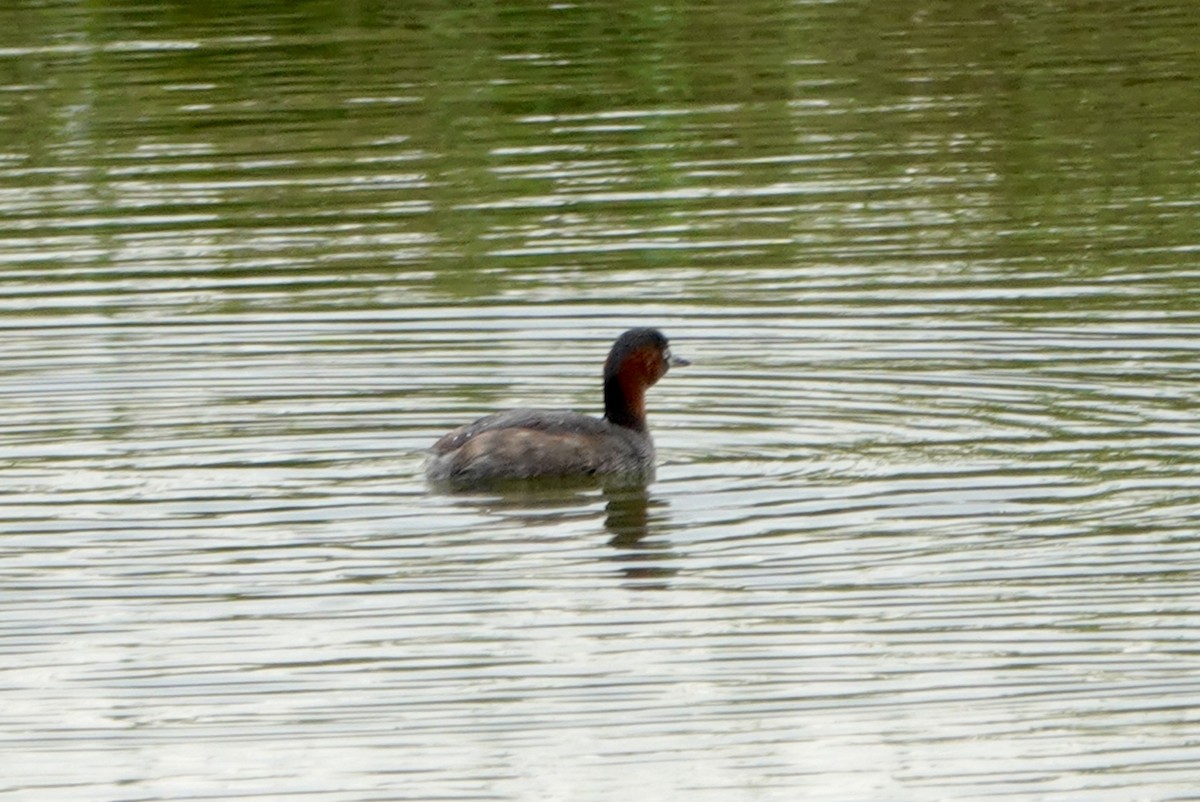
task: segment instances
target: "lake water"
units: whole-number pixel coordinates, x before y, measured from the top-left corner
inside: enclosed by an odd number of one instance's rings
[[[1200,800],[1200,4],[1154,0],[1136,4],[772,2],[710,3],[64,3],[21,0],[0,11],[0,795],[7,800],[706,800]],[[517,404],[598,411],[600,364],[613,338],[629,325],[659,325],[691,362],[650,391],[659,479],[642,493],[563,490],[507,496],[431,494],[421,476],[422,451],[446,429]]]

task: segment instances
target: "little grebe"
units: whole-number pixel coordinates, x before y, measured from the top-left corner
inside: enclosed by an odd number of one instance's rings
[[[433,445],[426,464],[426,476],[431,482],[459,487],[471,487],[512,480],[597,477],[629,481],[650,481],[654,472],[655,449],[647,427],[644,392],[666,374],[670,366],[687,366],[688,361],[671,355],[666,337],[654,328],[634,328],[621,335],[614,344],[604,364],[603,379],[605,413],[603,419],[565,410],[519,409],[491,415],[449,432]]]

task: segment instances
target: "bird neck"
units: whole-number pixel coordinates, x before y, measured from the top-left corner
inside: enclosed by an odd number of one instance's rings
[[[606,378],[604,384],[605,419],[614,424],[638,431],[646,431],[645,388],[637,377],[626,371]]]

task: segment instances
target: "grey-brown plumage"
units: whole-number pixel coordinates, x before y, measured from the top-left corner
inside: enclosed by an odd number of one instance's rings
[[[449,432],[433,445],[426,463],[426,476],[431,482],[459,487],[475,487],[497,482],[546,478],[608,478],[646,482],[654,477],[655,448],[646,424],[644,393],[674,365],[687,365],[686,361],[671,356],[667,339],[656,329],[640,328],[627,331],[617,339],[604,365],[605,417],[597,418],[566,410],[520,409],[491,415]]]

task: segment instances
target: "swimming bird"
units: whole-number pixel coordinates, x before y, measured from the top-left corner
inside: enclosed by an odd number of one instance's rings
[[[425,465],[428,481],[457,488],[481,487],[510,480],[529,480],[545,478],[591,478],[624,482],[649,482],[654,476],[655,450],[646,419],[645,392],[672,368],[688,365],[689,361],[672,355],[667,338],[656,328],[633,328],[621,334],[613,344],[603,367],[604,416],[599,418],[571,411],[522,408],[490,415],[448,432],[432,446]]]

